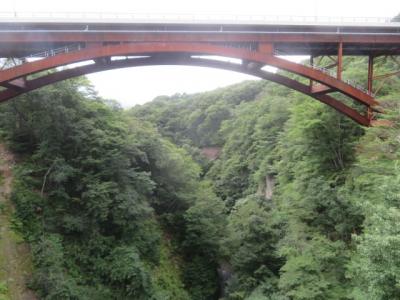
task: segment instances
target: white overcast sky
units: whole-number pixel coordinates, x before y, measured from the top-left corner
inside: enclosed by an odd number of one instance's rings
[[[308,16],[388,17],[392,17],[400,12],[400,0],[335,0],[331,1],[323,0],[249,0],[242,1],[230,0],[149,0],[144,1],[134,0],[115,0],[111,1],[101,0],[8,0],[1,3],[0,12],[14,11],[19,12],[122,12],[152,12],[165,14],[174,13],[196,13],[200,14],[217,13],[240,15],[250,14],[265,15]],[[142,67],[109,71],[88,75],[101,96],[119,101],[124,107],[128,107],[149,101],[159,95],[171,95],[177,93],[191,93],[209,90],[245,80],[255,78],[245,75],[226,71],[204,68],[164,66],[157,67]]]

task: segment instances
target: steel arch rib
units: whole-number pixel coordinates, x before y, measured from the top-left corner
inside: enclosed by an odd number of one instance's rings
[[[30,80],[25,90],[14,90],[10,89],[0,92],[0,102],[3,102],[19,95],[44,86],[74,77],[96,72],[107,70],[130,67],[148,66],[153,65],[186,65],[224,69],[248,74],[277,83],[312,97],[330,106],[362,125],[368,126],[369,122],[368,118],[360,114],[359,112],[328,95],[319,95],[310,93],[309,86],[284,76],[264,71],[259,69],[251,70],[242,65],[226,62],[213,60],[175,57],[152,57],[148,58],[140,58],[111,61],[107,64],[95,64],[83,66],[72,69],[67,69]]]
[[[95,59],[103,57],[117,56],[140,55],[159,53],[183,53],[203,55],[217,55],[247,60],[257,62],[261,64],[273,66],[305,77],[321,83],[334,89],[369,107],[372,107],[379,104],[374,98],[344,82],[328,75],[318,70],[282,59],[269,54],[242,49],[221,46],[205,43],[129,43],[125,44],[101,46],[84,48],[83,50],[62,54],[36,61],[23,64],[0,72],[0,84],[38,72],[77,62]]]

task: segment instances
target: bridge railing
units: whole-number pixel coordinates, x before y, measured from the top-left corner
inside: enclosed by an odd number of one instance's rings
[[[41,59],[50,57],[55,56],[59,54],[62,54],[80,50],[84,47],[79,43],[75,44],[73,44],[64,46],[62,47],[51,49],[46,50],[32,54],[22,57],[13,58],[12,60],[7,60],[2,61],[2,66],[1,64],[0,70],[3,70],[27,63],[33,59]]]
[[[360,83],[354,80],[346,79],[340,79],[343,81],[348,84],[365,93],[373,97],[375,97],[375,94],[369,91]],[[335,70],[329,69],[322,67],[313,65],[306,63],[302,63],[305,65],[314,69],[321,71],[326,74],[332,77],[336,78],[337,76],[337,74]]]
[[[306,66],[320,71],[332,77],[336,78],[338,73],[334,70],[314,65],[311,64],[306,61],[299,62]],[[375,93],[371,92],[360,83],[356,81],[347,79],[342,79],[342,81],[367,94],[375,98]],[[283,52],[275,49],[274,54],[277,56],[283,56],[288,55]]]
[[[361,84],[353,80],[345,79],[344,81],[348,84],[369,95],[374,98],[376,97],[375,93],[371,92]]]
[[[374,93],[369,91],[360,83],[354,80],[346,79],[341,79],[341,80],[359,90],[373,97],[375,97],[375,95]],[[322,67],[317,66],[305,63],[303,64],[314,69],[321,71],[326,74],[332,77],[336,78],[337,76],[337,74],[335,70],[329,69]]]
[[[19,58],[18,59],[22,61],[25,61],[30,58],[45,58],[53,56],[60,54],[67,53],[74,51],[78,51],[82,49],[83,48],[81,44],[77,43],[78,44],[73,44],[53,49],[46,50],[23,57]]]
[[[76,21],[100,21],[142,22],[149,23],[157,21],[164,22],[171,22],[175,21],[182,22],[221,22],[244,23],[302,23],[326,23],[330,24],[363,23],[393,24],[392,19],[385,17],[354,17],[332,16],[296,16],[274,15],[251,14],[241,15],[218,13],[155,13],[142,12],[133,13],[93,12],[42,12],[11,11],[7,12],[0,12],[0,20],[4,19],[25,20],[50,21],[59,21],[63,20]]]

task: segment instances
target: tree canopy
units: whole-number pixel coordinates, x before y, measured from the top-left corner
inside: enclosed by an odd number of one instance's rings
[[[327,106],[298,93],[265,81],[250,81],[208,92],[191,95],[181,94],[159,97],[146,104],[125,111],[115,102],[100,98],[85,78],[69,80],[26,94],[0,106],[0,134],[18,158],[12,195],[15,211],[14,226],[30,244],[35,267],[31,285],[41,299],[69,299],[204,300],[215,299],[238,300],[400,299],[400,240],[399,236],[400,182],[400,142],[399,138],[400,78],[396,74],[385,81],[378,93],[386,114],[377,117],[390,120],[390,127],[363,128]],[[368,61],[361,58],[347,58],[343,76],[363,80]],[[387,58],[376,59],[376,71],[389,73],[397,64]],[[217,149],[218,157],[212,161],[201,153],[207,146]]]

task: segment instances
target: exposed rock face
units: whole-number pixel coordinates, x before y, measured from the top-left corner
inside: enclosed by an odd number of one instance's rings
[[[258,187],[257,194],[264,197],[267,200],[271,200],[273,195],[274,188],[276,183],[275,175],[269,174],[267,174],[265,178],[265,181],[260,183]]]
[[[266,177],[265,184],[265,197],[267,200],[271,200],[273,195],[273,191],[275,186],[275,176],[273,175],[268,174]]]
[[[222,298],[225,296],[226,292],[226,286],[228,281],[231,277],[233,273],[233,271],[231,265],[226,261],[221,261],[219,264],[218,272],[220,291],[220,298]]]
[[[200,150],[200,153],[206,157],[210,160],[214,160],[218,158],[221,152],[221,147],[205,147]]]

